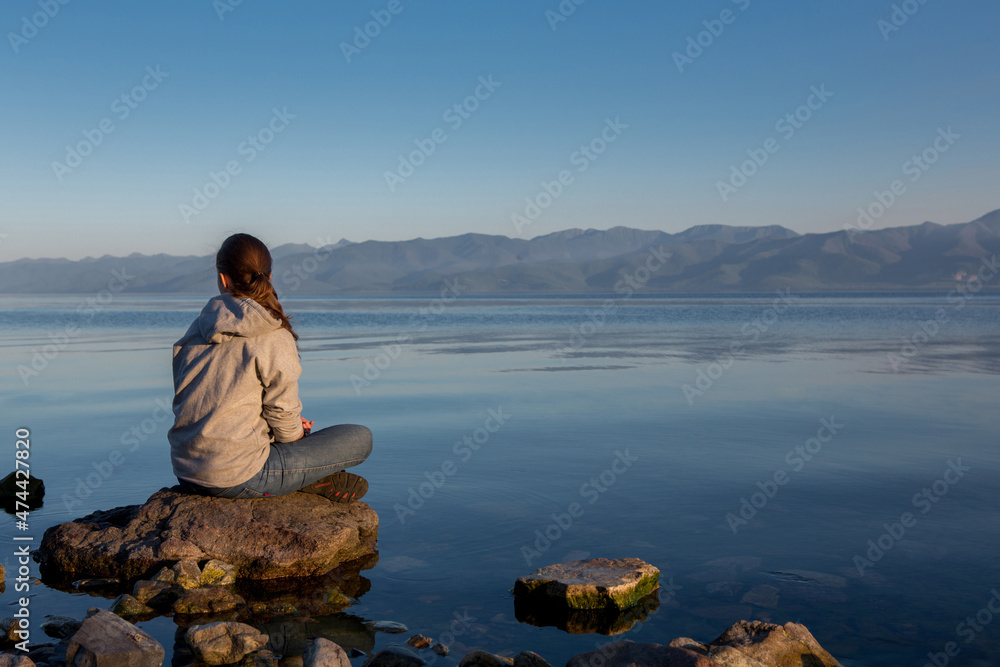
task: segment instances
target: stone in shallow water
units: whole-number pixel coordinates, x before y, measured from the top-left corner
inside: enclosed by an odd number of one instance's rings
[[[536,653],[529,651],[523,651],[514,657],[513,662],[513,667],[552,667],[550,663],[549,663]]]
[[[41,624],[41,628],[48,636],[59,639],[67,638],[77,631],[80,627],[82,622],[73,618],[64,616],[51,616]]]
[[[323,637],[332,641],[349,653],[355,648],[363,655],[370,656],[375,651],[376,634],[365,627],[363,620],[350,614],[334,614],[313,619],[289,618],[273,620],[269,622],[254,621],[254,626],[269,637],[268,648],[285,659],[294,656],[301,656],[315,637]]]
[[[402,633],[408,630],[407,626],[401,623],[392,621],[370,621],[365,625],[372,630],[385,633]]]
[[[741,600],[742,602],[773,609],[777,607],[779,596],[779,589],[775,587],[767,585],[759,585],[754,587],[743,596]]]
[[[139,602],[155,609],[162,610],[170,609],[175,601],[184,593],[184,589],[174,584],[170,584],[160,581],[152,581],[140,580],[134,584],[132,594]]]
[[[44,581],[74,573],[97,577],[115,577],[127,580],[145,577],[180,560],[219,560],[233,565],[237,578],[261,580],[274,578],[316,576],[375,552],[378,516],[366,503],[333,503],[318,495],[298,492],[275,498],[235,500],[187,494],[175,487],[158,490],[144,504],[114,508],[49,528],[44,534],[38,553]]]
[[[433,642],[432,639],[420,634],[415,634],[406,641],[408,645],[415,648],[421,649],[430,647]]]
[[[480,650],[476,650],[465,655],[459,663],[459,667],[511,667],[514,661],[510,658],[506,658]]]
[[[709,645],[713,652],[719,647],[728,646],[761,663],[778,667],[806,665],[813,667],[841,667],[840,663],[821,647],[805,626],[790,622],[783,626],[757,621],[739,621],[733,625]]]
[[[21,640],[17,633],[19,629],[18,619],[11,617],[6,617],[0,620],[0,644],[14,644]]]
[[[141,602],[131,595],[126,593],[121,595],[115,599],[109,609],[113,613],[123,617],[155,614],[154,610]]]
[[[165,656],[165,649],[145,632],[109,611],[91,608],[78,631],[67,642],[66,663],[70,665],[140,665],[154,667],[161,665]]]
[[[687,667],[720,667],[718,663],[705,656],[684,648],[665,646],[658,644],[647,644],[637,643],[630,640],[619,640],[602,646],[595,650],[574,656],[567,662],[566,667],[593,667],[598,664],[610,667],[641,665],[642,666]]]
[[[27,509],[31,510],[42,507],[45,493],[45,487],[43,481],[30,475],[27,479],[23,477],[24,471],[14,470],[0,481],[0,504],[10,513]]]
[[[541,568],[530,575],[518,579],[514,588],[514,597],[542,604],[562,603],[571,609],[601,609],[614,608],[623,610],[632,607],[658,587],[659,569],[637,558],[610,559],[596,558],[557,564]]]
[[[191,626],[185,633],[185,639],[192,650],[196,658],[208,665],[221,665],[237,662],[247,655],[265,646],[268,642],[268,636],[249,625],[236,622],[217,622],[204,625]]]
[[[279,663],[271,651],[264,649],[260,649],[249,654],[239,663],[239,667],[278,667]]]
[[[223,587],[211,586],[212,587],[197,588],[189,590],[173,603],[173,611],[178,614],[203,614],[220,612],[235,609],[246,605],[245,599]]]
[[[426,662],[415,653],[407,648],[395,645],[390,645],[380,651],[370,659],[364,663],[364,667],[419,667]]]
[[[705,588],[706,592],[710,594],[720,594],[731,597],[736,595],[742,588],[742,584],[738,582],[728,581],[719,581],[707,584]]]
[[[345,651],[337,644],[325,638],[315,638],[307,647],[302,656],[303,667],[352,667]]]
[[[846,587],[848,581],[843,577],[826,573],[804,570],[793,570],[784,570],[773,573],[777,578],[795,581],[806,582],[810,582],[826,586],[841,588]]]

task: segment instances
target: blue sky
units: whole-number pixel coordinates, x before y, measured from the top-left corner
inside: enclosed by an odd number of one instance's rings
[[[232,231],[250,231],[270,244],[427,238],[471,232],[530,237],[572,227],[605,229],[617,225],[677,232],[696,224],[783,225],[804,233],[842,229],[898,179],[907,187],[871,226],[964,222],[1000,207],[1000,46],[995,37],[1000,11],[996,2],[737,0],[685,3],[643,1],[442,2],[417,0],[276,3],[257,0],[176,0],[165,2],[7,0],[0,9],[2,106],[0,259],[140,254],[211,254]],[[934,162],[914,171],[909,159],[928,150]]]

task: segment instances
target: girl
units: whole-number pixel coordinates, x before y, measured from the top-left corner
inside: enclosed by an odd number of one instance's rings
[[[365,479],[342,470],[363,463],[372,450],[372,431],[360,425],[335,425],[311,433],[312,422],[302,418],[297,381],[301,372],[296,342],[298,338],[282,308],[271,282],[271,257],[266,245],[251,235],[239,233],[226,238],[216,256],[217,283],[221,295],[211,298],[183,337],[173,345],[174,423],[168,433],[173,471],[181,485],[188,492],[235,499],[281,496],[298,490],[320,494],[336,502],[356,501],[366,493],[368,485]]]

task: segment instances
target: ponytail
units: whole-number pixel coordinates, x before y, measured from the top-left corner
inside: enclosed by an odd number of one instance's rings
[[[263,307],[281,322],[281,326],[289,331],[295,340],[299,339],[292,327],[290,317],[285,314],[270,279],[272,268],[271,256],[265,244],[249,234],[238,233],[230,236],[223,243],[216,256],[216,270],[231,277],[231,284],[224,289],[233,296],[239,298],[251,298]]]

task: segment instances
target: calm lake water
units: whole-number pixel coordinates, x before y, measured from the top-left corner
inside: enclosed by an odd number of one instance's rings
[[[301,337],[303,415],[318,427],[355,422],[372,428],[376,448],[358,471],[372,484],[366,500],[380,514],[379,565],[363,573],[371,588],[337,617],[289,619],[266,627],[278,648],[293,629],[334,637],[366,620],[393,620],[450,645],[453,653],[436,664],[454,664],[473,647],[503,653],[534,650],[556,665],[609,639],[518,622],[510,590],[516,578],[546,564],[588,557],[638,557],[661,568],[660,607],[621,637],[660,644],[682,635],[709,642],[739,618],[802,622],[845,665],[921,665],[952,641],[961,649],[951,664],[1000,665],[1000,622],[986,606],[1000,586],[1000,409],[1000,296],[980,294],[963,301],[947,294],[793,295],[662,297],[460,298],[446,304],[431,298],[283,298]],[[155,422],[158,404],[172,399],[171,348],[210,296],[120,296],[89,309],[86,297],[7,297],[0,300],[3,424],[12,469],[16,427],[32,429],[31,471],[46,483],[45,505],[30,514],[30,531],[39,541],[45,528],[100,509],[143,502],[154,490],[173,484],[166,436],[170,422]],[[108,607],[109,599],[33,585],[31,605],[35,630],[47,614],[81,617],[90,606]],[[0,513],[7,580],[0,617],[14,608],[14,517]],[[139,623],[172,653],[176,626],[170,617]],[[115,450],[125,450],[125,462],[95,486],[86,479]],[[366,648],[376,650],[410,636],[377,633]],[[122,438],[134,427],[142,435],[138,444],[123,449]]]

